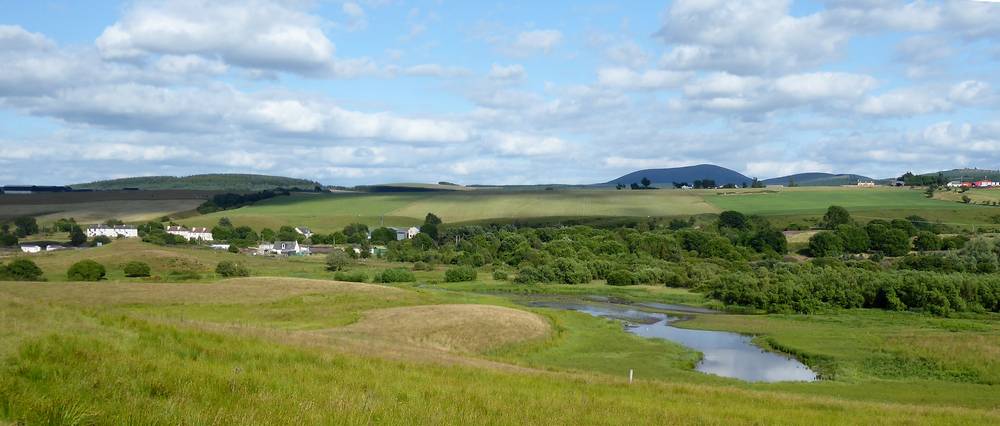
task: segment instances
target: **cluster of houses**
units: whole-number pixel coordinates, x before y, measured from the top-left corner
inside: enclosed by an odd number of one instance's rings
[[[989,180],[980,180],[978,181],[952,181],[947,183],[946,186],[952,188],[993,188],[1000,187],[1000,182]]]
[[[213,235],[210,229],[205,227],[198,227],[188,228],[181,226],[168,226],[165,231],[169,234],[180,236],[188,240],[211,241],[213,240]]]

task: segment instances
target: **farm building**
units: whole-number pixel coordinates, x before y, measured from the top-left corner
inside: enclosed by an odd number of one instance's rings
[[[87,237],[91,238],[99,236],[104,236],[110,238],[138,238],[138,231],[135,226],[127,225],[117,225],[113,226],[100,224],[98,225],[92,225],[88,226],[85,232]]]
[[[946,186],[950,188],[956,188],[964,186],[962,181],[951,181],[947,183]]]
[[[165,231],[169,234],[177,235],[189,240],[196,240],[209,241],[213,240],[212,232],[208,228],[202,227],[187,228],[180,226],[169,226]]]
[[[979,181],[976,181],[971,185],[977,188],[990,188],[1000,186],[1000,182],[997,182],[989,180],[983,180]]]
[[[857,183],[857,187],[864,188],[872,188],[876,187],[876,185],[874,181],[858,181]]]
[[[310,228],[306,227],[295,227],[294,229],[298,234],[302,235],[307,238],[310,238],[313,234],[313,233]]]
[[[38,253],[42,251],[42,247],[38,245],[30,244],[32,245],[21,245],[20,248],[22,252],[27,253]]]
[[[258,246],[257,254],[266,255],[306,255],[311,253],[308,248],[299,244],[297,241],[276,241],[272,243],[263,243]]]
[[[396,232],[396,239],[401,240],[412,239],[416,234],[420,232],[420,229],[416,227],[389,227]]]

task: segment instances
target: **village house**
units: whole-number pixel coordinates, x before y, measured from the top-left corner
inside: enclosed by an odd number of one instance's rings
[[[213,241],[213,236],[211,230],[205,227],[196,227],[188,229],[188,228],[180,226],[169,226],[165,229],[168,234],[177,235],[189,240]]]
[[[314,234],[309,227],[295,227],[294,229],[298,234],[302,235],[307,238],[312,238],[310,237]]]
[[[258,247],[257,254],[264,255],[305,255],[310,254],[309,248],[301,245],[296,241],[276,241],[272,243],[261,243]]]
[[[988,188],[1000,186],[1000,183],[994,181],[988,180],[980,180],[982,181],[977,181],[973,182],[973,186],[977,188]]]
[[[963,186],[963,182],[961,181],[951,181],[946,184],[946,187],[951,188],[958,188]]]
[[[416,227],[389,227],[396,232],[396,240],[402,240],[411,239],[417,235],[420,231],[420,229]]]
[[[860,181],[860,179],[857,183],[857,187],[864,188],[872,188],[876,187],[876,185],[874,181]]]
[[[97,225],[91,225],[87,227],[85,233],[88,238],[92,238],[100,236],[111,238],[138,238],[138,230],[135,226],[127,225],[117,225],[113,226],[101,224]]]
[[[30,244],[32,245],[21,245],[20,248],[22,252],[27,253],[38,253],[42,251],[42,247],[38,245]]]

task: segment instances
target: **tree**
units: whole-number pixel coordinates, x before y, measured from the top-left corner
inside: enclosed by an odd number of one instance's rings
[[[86,235],[83,231],[80,226],[73,226],[70,232],[70,245],[75,246],[80,246],[86,243],[87,239]]]
[[[470,266],[457,266],[448,269],[445,273],[445,282],[461,282],[474,281],[477,277],[477,273],[476,269]]]
[[[39,229],[35,218],[31,217],[23,216],[25,217],[19,217],[14,220],[15,230],[17,237],[23,237],[37,233]]]
[[[17,245],[19,240],[16,235],[8,232],[0,233],[0,246],[5,247],[9,247]]]
[[[835,229],[840,225],[851,223],[851,217],[849,213],[845,208],[838,206],[830,206],[824,216],[821,223],[824,229]]]
[[[800,185],[795,181],[794,177],[789,177],[788,183],[788,187],[797,187]]]
[[[276,233],[271,229],[269,228],[265,228],[261,230],[260,237],[262,241],[268,241],[270,242],[275,240]]]
[[[765,186],[763,182],[761,181],[756,177],[754,177],[751,184],[751,188],[764,188]]]
[[[126,263],[123,267],[123,272],[126,277],[148,277],[151,273],[151,269],[149,265],[143,262],[137,261],[131,261]]]
[[[227,250],[229,253],[238,254],[240,251],[239,247],[234,244],[230,244]]]
[[[348,266],[354,263],[353,259],[343,250],[334,249],[326,256],[326,270],[335,272],[343,270]]]
[[[630,184],[630,189],[635,190],[637,190],[641,188],[638,183],[634,182]]]
[[[342,232],[346,237],[346,243],[359,244],[363,241],[367,241],[368,237],[368,225],[357,223],[353,223],[346,226],[345,227]]]
[[[809,251],[813,257],[831,257],[840,256],[843,252],[843,243],[839,237],[834,233],[829,231],[822,231],[809,238]]]
[[[239,263],[231,261],[222,261],[217,264],[215,272],[222,277],[245,277],[250,275],[250,271],[243,265]]]
[[[75,219],[73,218],[65,219],[67,218],[59,218],[53,225],[54,230],[58,232],[67,232],[71,231],[72,227],[76,225]]]
[[[385,227],[381,227],[376,229],[371,232],[371,239],[372,243],[377,244],[387,244],[390,242],[397,240],[397,234],[395,230]]]
[[[228,217],[221,217],[218,222],[218,226],[222,227],[231,228],[233,225],[231,221]]]
[[[20,258],[12,261],[7,265],[0,264],[0,280],[27,281],[42,281],[42,271],[31,259]]]
[[[277,233],[276,238],[280,241],[298,241],[301,236],[293,227],[285,225],[281,227]]]
[[[649,188],[652,182],[646,177],[643,177],[640,182],[644,188]]]
[[[78,262],[72,265],[67,272],[68,279],[72,281],[99,281],[104,278],[106,274],[106,270],[104,266],[92,260],[87,259]]]
[[[719,224],[720,228],[730,228],[738,230],[744,230],[749,229],[750,225],[745,215],[737,211],[723,211],[719,217]]]
[[[439,217],[432,213],[428,213],[425,217],[424,224],[427,225],[439,225],[443,223],[443,222]]]
[[[901,256],[906,254],[910,249],[910,240],[908,235],[903,231],[889,226],[882,223],[870,223],[866,227],[870,241],[871,249],[887,256]]]
[[[852,224],[842,224],[837,227],[835,232],[842,242],[844,251],[848,253],[862,253],[867,252],[870,246],[869,237],[866,230],[860,226]]]
[[[913,243],[915,249],[919,251],[932,251],[941,249],[943,243],[940,237],[933,233],[928,231],[919,231]]]

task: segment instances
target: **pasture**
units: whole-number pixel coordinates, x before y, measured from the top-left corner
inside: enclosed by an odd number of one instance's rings
[[[259,229],[266,227],[275,229],[283,225],[308,226],[318,232],[333,232],[352,222],[370,225],[405,226],[420,224],[427,213],[435,213],[447,223],[509,222],[541,219],[683,217],[733,210],[772,217],[777,223],[806,222],[818,220],[829,205],[842,205],[862,221],[877,218],[901,218],[916,214],[929,220],[960,224],[991,224],[991,216],[1000,212],[992,207],[970,205],[928,198],[921,191],[902,188],[867,189],[832,187],[810,187],[806,188],[711,190],[652,190],[638,191],[606,189],[562,189],[550,191],[517,191],[487,190],[413,193],[333,194],[300,194],[272,199],[247,207],[183,219],[182,223],[193,226],[212,226],[222,217],[229,217],[234,223]]]
[[[74,218],[80,223],[98,223],[112,218],[130,222],[142,222],[193,210],[199,205],[212,196],[215,192],[205,191],[171,190],[167,191],[111,191],[25,194],[0,194],[0,221],[20,216],[34,216],[41,225],[54,222],[60,218]]]

